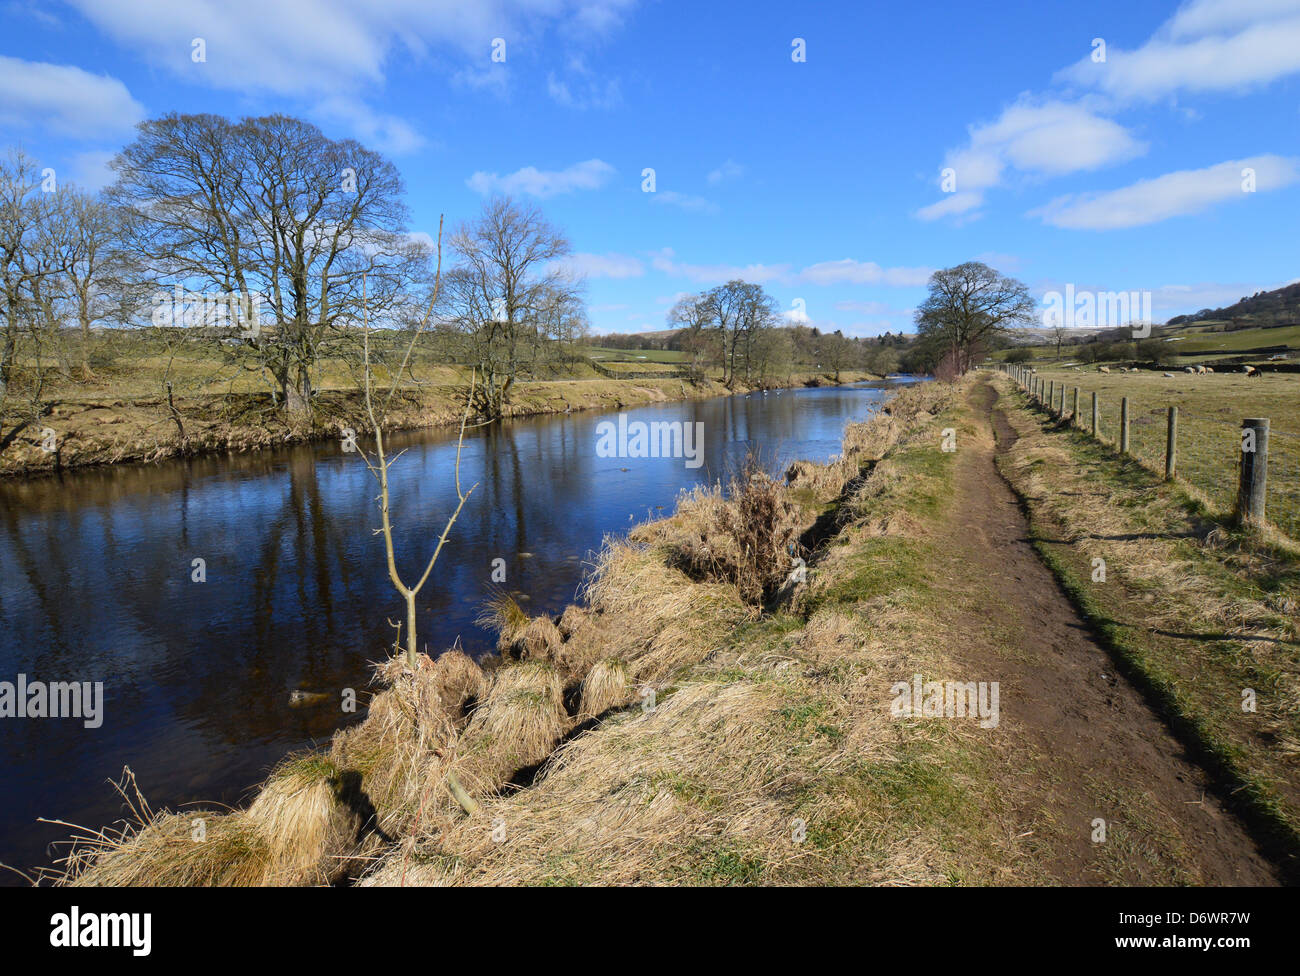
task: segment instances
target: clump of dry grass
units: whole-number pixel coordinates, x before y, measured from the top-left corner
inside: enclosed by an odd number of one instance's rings
[[[550,617],[538,616],[531,619],[521,633],[517,641],[521,657],[531,661],[553,661],[558,653],[564,637]]]
[[[637,528],[629,537],[633,542],[649,542],[665,552],[666,562],[696,580],[726,582],[734,585],[743,602],[757,608],[776,591],[793,567],[793,557],[799,553],[799,537],[805,525],[802,513],[787,495],[785,487],[762,468],[756,456],[751,454],[738,474],[731,480],[725,496],[720,486],[696,488],[680,495],[674,517]]]
[[[119,826],[98,830],[75,827],[66,855],[57,860],[58,869],[41,872],[58,886],[99,887],[154,886],[254,886],[264,884],[273,865],[272,847],[256,823],[241,813],[196,810],[186,814],[152,810],[140,791],[129,767],[115,786],[130,814]]]
[[[389,685],[373,697],[367,717],[363,723],[335,734],[329,756],[344,775],[355,774],[360,780],[356,785],[374,807],[377,827],[390,837],[400,834],[418,817],[434,786],[438,787],[439,800],[449,799],[445,789],[445,772],[452,755],[457,736],[455,714],[444,704],[440,671],[428,657],[421,654],[415,669],[407,668],[399,655],[377,668],[377,677]]]
[[[461,740],[454,771],[471,794],[485,794],[500,789],[517,770],[539,763],[548,757],[573,722],[564,707],[562,677],[554,666],[541,662],[526,662],[504,667],[493,673],[491,684],[482,703],[474,712]]]
[[[585,609],[575,604],[570,604],[563,612],[558,623],[558,627],[563,638],[568,641],[590,621],[590,615]]]
[[[70,875],[58,883],[80,887],[180,886],[185,887],[244,887],[265,885],[270,879],[273,860],[270,844],[252,820],[240,813],[201,813],[181,814],[163,812],[131,832],[118,835],[105,834],[82,845],[78,862],[69,864]]]
[[[327,755],[308,754],[289,758],[272,774],[244,815],[256,828],[268,845],[267,871],[263,883],[281,885],[327,884],[347,874],[348,861],[357,853],[358,844],[363,840],[361,817],[341,801],[338,792],[341,785],[340,772]]]
[[[482,610],[475,622],[479,626],[497,631],[498,636],[498,649],[504,651],[514,646],[529,624],[529,617],[509,593],[499,592],[486,601]]]
[[[734,562],[730,569],[735,584],[743,600],[752,605],[759,605],[779,587],[791,569],[793,556],[797,554],[801,523],[800,513],[786,497],[782,486],[762,469],[756,456],[750,453],[742,469],[732,481],[729,492],[730,504],[719,511],[718,529],[730,538]]]
[[[581,686],[580,720],[588,720],[599,716],[611,708],[623,707],[633,699],[633,693],[629,681],[629,673],[627,663],[619,657],[610,657],[597,662],[586,675]]]
[[[481,667],[471,658],[458,648],[452,648],[440,655],[433,663],[433,678],[443,704],[457,721],[465,718],[469,709],[481,698],[487,686],[487,679]]]

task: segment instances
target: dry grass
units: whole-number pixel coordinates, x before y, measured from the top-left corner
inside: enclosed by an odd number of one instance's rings
[[[326,884],[347,874],[350,859],[359,853],[359,845],[364,841],[362,817],[339,800],[340,772],[327,757],[315,754],[290,758],[270,777],[244,815],[267,842],[267,871],[262,883],[280,885]]]
[[[629,669],[625,661],[617,657],[610,657],[597,662],[582,681],[579,718],[584,721],[596,718],[612,708],[624,707],[633,700],[634,693],[630,683]]]

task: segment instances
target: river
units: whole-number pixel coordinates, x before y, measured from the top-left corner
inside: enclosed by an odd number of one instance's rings
[[[111,784],[128,764],[154,808],[202,800],[237,804],[287,751],[326,742],[333,730],[360,717],[340,711],[340,688],[366,689],[370,663],[384,656],[405,609],[387,579],[372,479],[359,456],[339,443],[317,443],[267,451],[70,472],[59,476],[0,481],[0,680],[103,682],[102,722],[94,729],[78,718],[0,718],[0,863],[24,869],[47,862],[68,829],[37,823],[40,816],[100,827],[126,815]],[[795,459],[825,460],[838,452],[845,422],[864,419],[889,395],[893,382],[742,395],[629,409],[626,420],[702,423],[703,443],[698,467],[681,458],[601,457],[597,425],[617,415],[593,412],[523,419],[468,432],[462,454],[461,481],[477,485],[419,601],[419,639],[436,653],[456,641],[475,656],[491,650],[492,637],[474,624],[497,567],[528,613],[558,613],[571,601],[603,537],[671,511],[680,490],[728,477],[752,445],[773,469]],[[407,580],[419,574],[454,503],[455,432],[441,429],[396,434],[392,500],[399,565]],[[291,690],[327,693],[327,701],[312,707],[290,707]]]

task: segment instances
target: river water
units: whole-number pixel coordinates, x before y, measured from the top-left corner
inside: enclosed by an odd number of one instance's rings
[[[154,808],[202,800],[237,804],[286,751],[328,741],[333,730],[360,717],[340,710],[340,688],[366,689],[370,663],[385,656],[405,607],[387,579],[372,479],[361,459],[338,443],[320,443],[262,452],[82,471],[28,480],[0,480],[0,682],[103,682],[101,722],[95,729],[79,718],[0,718],[0,863],[24,869],[47,862],[68,829],[37,823],[38,816],[100,827],[126,815],[110,784],[128,764]],[[600,456],[598,424],[617,415],[593,412],[517,420],[467,433],[460,468],[464,485],[478,483],[419,599],[419,639],[436,653],[459,640],[475,656],[491,649],[492,637],[473,622],[494,587],[513,591],[528,613],[558,613],[570,602],[604,537],[671,511],[679,491],[729,476],[752,446],[773,469],[797,458],[824,460],[838,452],[845,422],[864,419],[891,393],[887,382],[662,404],[626,410],[627,421],[702,423],[701,460]],[[391,495],[400,570],[408,581],[419,575],[454,504],[455,431],[438,430],[395,434],[392,448],[405,450],[394,471]],[[294,689],[327,694],[318,706],[290,707]],[[493,569],[505,566],[505,584],[493,584]],[[195,560],[203,560],[204,582],[196,582]]]

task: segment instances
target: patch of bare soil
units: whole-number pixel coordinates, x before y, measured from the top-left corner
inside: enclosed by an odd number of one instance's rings
[[[985,381],[972,386],[970,401],[980,430],[960,443],[957,494],[945,577],[952,580],[955,630],[971,637],[952,653],[972,680],[999,680],[1008,790],[1017,797],[1022,842],[1052,881],[1063,884],[1180,883],[1220,885],[1272,885],[1281,881],[1244,826],[1213,793],[1211,781],[1098,643],[1031,544],[1025,513],[995,465],[995,452],[1007,449],[1016,436],[996,403],[999,394]],[[1105,821],[1106,840],[1094,841],[1098,819]]]

